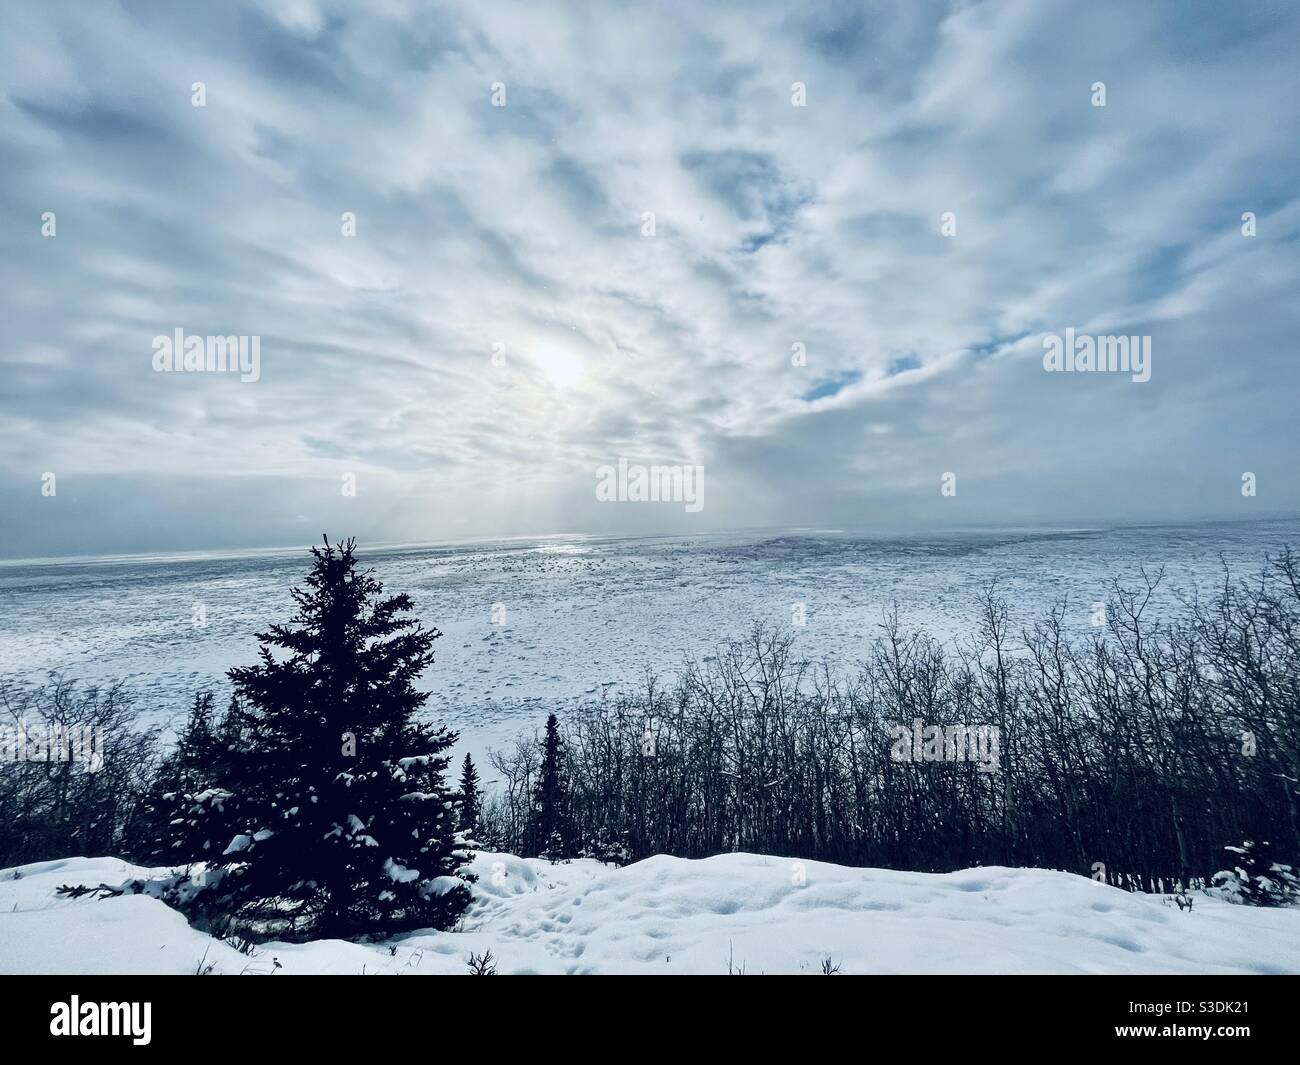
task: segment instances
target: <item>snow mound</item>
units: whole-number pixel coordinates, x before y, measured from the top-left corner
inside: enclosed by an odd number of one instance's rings
[[[57,898],[58,885],[114,883],[149,872],[114,858],[68,858],[0,872],[0,973],[193,973],[202,966],[216,973],[465,973],[468,953],[491,950],[501,973],[817,973],[826,956],[845,973],[1300,973],[1300,909],[1254,909],[1196,895],[1192,912],[1181,912],[1164,896],[1134,895],[1059,871],[987,867],[940,875],[860,868],[736,853],[695,861],[659,855],[619,870],[585,859],[562,864],[482,852],[474,859],[474,901],[458,931],[414,933],[380,945],[329,941],[261,944],[250,957],[195,930],[161,902],[138,896],[101,900]]]

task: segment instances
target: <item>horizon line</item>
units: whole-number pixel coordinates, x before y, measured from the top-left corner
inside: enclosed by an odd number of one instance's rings
[[[767,533],[807,536],[857,536],[865,538],[946,536],[969,534],[1069,534],[1198,526],[1259,524],[1300,520],[1300,513],[1251,518],[1201,518],[1178,521],[1120,521],[1088,524],[1068,523],[1043,523],[1012,525],[976,524],[900,528],[806,525],[770,525],[715,528],[693,532],[655,532],[623,533],[576,531],[418,540],[378,540],[367,543],[366,550],[393,551],[497,545],[567,539],[601,541],[665,540]],[[0,568],[23,566],[198,561],[276,556],[309,551],[316,541],[295,544],[198,548],[194,549],[7,557],[0,555]]]

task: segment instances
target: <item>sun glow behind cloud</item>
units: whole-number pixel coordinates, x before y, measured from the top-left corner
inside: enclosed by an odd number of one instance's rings
[[[587,9],[523,2],[443,6],[407,0],[360,13],[342,0],[299,0],[290,19],[279,4],[14,6],[0,44],[0,230],[12,238],[0,262],[0,554],[304,542],[328,526],[383,539],[528,533],[807,524],[1161,520],[1237,513],[1241,471],[1259,474],[1258,511],[1300,504],[1296,285],[1300,283],[1300,77],[1292,56],[1297,16],[1287,5],[1248,4],[1228,19],[1196,0],[962,3],[927,0],[862,10],[842,2]],[[1153,337],[1153,380],[1139,387],[1043,374],[1041,335],[1087,325]],[[597,504],[592,471],[620,457],[706,466],[710,500],[704,514]],[[149,371],[151,337],[181,327],[190,332],[262,336],[259,383]],[[44,470],[59,472],[57,502],[31,489]],[[941,498],[938,476],[959,473],[960,495]],[[58,238],[39,235],[43,210],[58,212]],[[190,106],[190,83],[207,79],[207,107]],[[1258,237],[1240,236],[1241,211],[1258,213]],[[339,499],[342,473],[357,474],[358,496]],[[1109,83],[1108,107],[1089,105],[1096,80]],[[807,107],[791,106],[792,80],[807,82]],[[493,82],[508,86],[508,105],[492,106]],[[947,211],[959,219],[952,239],[938,232]],[[355,213],[355,236],[340,234],[341,213]]]
[[[557,389],[566,390],[579,382],[583,376],[583,365],[581,359],[571,352],[557,347],[542,347],[535,350],[533,358],[546,380]]]

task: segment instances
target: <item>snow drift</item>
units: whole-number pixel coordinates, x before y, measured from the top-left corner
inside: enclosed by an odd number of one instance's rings
[[[1164,896],[1135,895],[1060,871],[987,867],[941,875],[858,868],[738,853],[693,861],[660,855],[618,870],[586,859],[562,864],[481,852],[474,861],[474,899],[458,931],[417,933],[374,944],[328,941],[260,944],[250,955],[190,928],[182,916],[152,898],[131,896],[102,900],[57,898],[59,884],[113,884],[151,871],[111,858],[70,858],[0,871],[0,973],[193,974],[202,968],[216,974],[464,974],[469,953],[490,950],[501,973],[819,974],[826,957],[845,974],[952,973],[1300,973],[1300,909],[1256,909],[1197,895],[1191,912],[1180,911]]]

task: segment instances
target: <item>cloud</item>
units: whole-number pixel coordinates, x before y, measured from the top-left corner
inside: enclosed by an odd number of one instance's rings
[[[712,5],[660,8],[388,3],[300,3],[22,9],[0,44],[0,218],[9,246],[0,268],[0,470],[2,554],[297,543],[327,528],[375,539],[822,524],[907,526],[1144,521],[1244,514],[1239,474],[1258,473],[1260,514],[1299,508],[1295,286],[1300,268],[1300,76],[1289,53],[1298,17],[1287,5],[1258,4],[1229,18],[1194,3],[1119,4]],[[704,512],[595,502],[595,466],[617,460],[703,464],[710,487]],[[1043,373],[1041,337],[1068,328],[1153,336],[1152,380]],[[180,327],[192,334],[261,336],[261,380],[151,371],[151,339]],[[60,474],[58,504],[39,495],[44,471]],[[958,473],[956,498],[937,490],[946,471]],[[1258,236],[1241,236],[1244,211],[1258,215]],[[40,235],[45,211],[57,215],[57,237]],[[357,475],[357,496],[340,495],[344,472]],[[206,107],[190,106],[193,83],[204,82]],[[1106,83],[1107,107],[1091,106],[1096,81]],[[793,83],[805,84],[807,107],[791,105]]]

